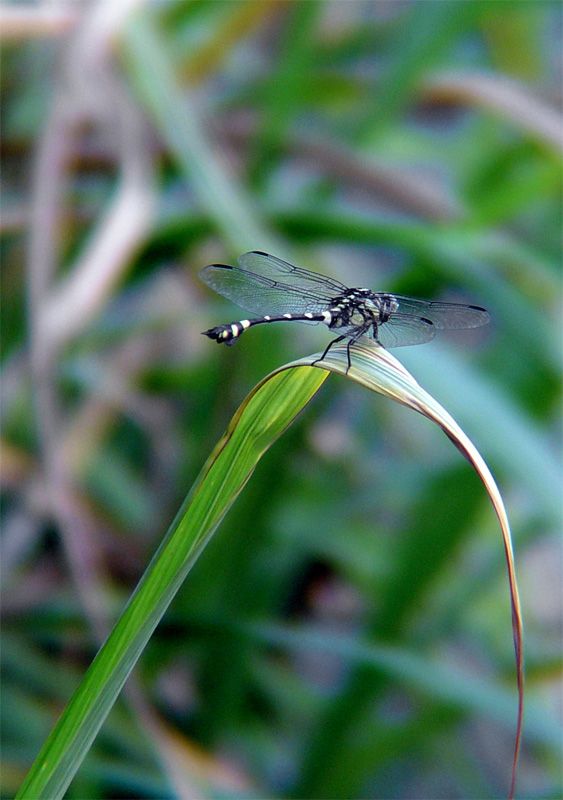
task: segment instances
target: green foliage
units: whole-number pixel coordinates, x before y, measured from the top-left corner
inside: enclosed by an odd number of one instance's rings
[[[395,352],[424,388],[444,405],[476,444],[501,486],[513,530],[526,630],[527,704],[517,797],[559,797],[561,728],[555,712],[560,676],[561,151],[559,111],[549,102],[557,87],[559,7],[553,2],[299,2],[196,0],[144,6],[105,29],[85,3],[6,40],[3,49],[2,389],[3,637],[3,796],[13,796],[141,576],[241,400],[267,373],[294,357],[325,347],[326,331],[294,324],[250,331],[231,350],[200,337],[202,329],[238,318],[238,311],[199,285],[196,271],[211,261],[231,262],[245,249],[262,249],[355,285],[483,304],[494,318],[489,328]],[[506,797],[516,711],[509,604],[499,527],[480,484],[450,442],[418,414],[332,375],[303,414],[266,455],[192,569],[140,658],[136,681],[148,710],[146,717],[132,697],[117,702],[68,791],[68,797]]]

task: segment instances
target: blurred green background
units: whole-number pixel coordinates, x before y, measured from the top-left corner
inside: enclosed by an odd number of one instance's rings
[[[561,250],[561,5],[556,2],[193,1],[164,3],[6,4],[2,8],[2,233],[3,797],[11,797],[141,575],[200,468],[242,399],[259,379],[281,363],[325,347],[327,331],[294,324],[255,329],[232,348],[218,348],[199,332],[245,314],[198,283],[197,269],[216,260],[231,263],[245,250],[262,249],[355,286],[476,303],[488,307],[494,322],[479,331],[459,332],[394,354],[456,418],[483,454],[499,482],[512,524],[524,614],[527,702],[517,796],[544,799],[561,796]],[[500,531],[483,487],[451,443],[425,419],[334,375],[300,418],[265,457],[153,636],[126,696],[119,701],[67,794],[72,798],[484,798],[507,796],[516,720],[516,695],[507,580]]]

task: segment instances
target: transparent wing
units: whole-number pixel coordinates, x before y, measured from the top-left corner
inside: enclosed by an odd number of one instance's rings
[[[436,330],[436,326],[428,319],[406,315],[397,312],[386,322],[381,324],[378,328],[378,340],[384,347],[389,348],[420,344],[427,342],[434,337]]]
[[[274,256],[258,251],[251,251],[240,256],[237,263],[241,269],[271,280],[288,284],[295,290],[303,292],[308,292],[319,298],[323,298],[328,301],[347,291],[347,287],[338,281],[333,279],[292,265]]]
[[[392,294],[393,298],[398,302],[398,313],[426,319],[433,323],[436,328],[445,329],[460,329],[478,327],[487,323],[490,318],[489,312],[478,306],[424,300]],[[395,315],[385,324],[390,324]]]
[[[247,311],[260,316],[270,315],[319,313],[327,309],[329,304],[327,300],[301,290],[295,290],[292,286],[226,265],[210,265],[201,270],[199,274],[202,281],[215,291]]]
[[[320,313],[328,309],[331,299],[346,291],[345,286],[331,279],[295,267],[273,256],[258,252],[250,252],[241,256],[237,262],[245,268],[239,268],[216,264],[205,267],[199,273],[201,280],[212,289],[244,309],[260,316],[269,315],[315,313]]]
[[[400,314],[398,311],[391,319],[379,325],[377,331],[377,342],[387,349],[404,346],[422,344],[431,340],[435,335],[437,329],[429,320]],[[334,328],[331,332],[357,340],[359,336],[375,339],[371,326],[363,328],[356,325]]]

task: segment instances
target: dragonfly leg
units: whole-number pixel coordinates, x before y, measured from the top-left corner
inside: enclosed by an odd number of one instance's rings
[[[348,339],[347,350],[347,358],[348,364],[346,374],[348,374],[348,372],[351,367],[351,348],[356,342],[360,340],[363,335],[365,335],[363,331],[359,331],[356,335]]]
[[[355,340],[351,339],[349,339],[347,345],[347,366],[346,375],[347,375],[349,370],[351,367],[351,356],[350,349]]]
[[[343,340],[348,337],[342,335],[332,340],[331,340],[325,349],[321,357],[312,362],[313,365],[322,361],[323,361],[326,356],[333,345]]]

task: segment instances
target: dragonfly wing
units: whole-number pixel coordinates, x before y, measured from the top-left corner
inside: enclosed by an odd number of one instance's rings
[[[347,287],[333,279],[292,265],[274,256],[258,251],[251,251],[240,256],[238,260],[239,267],[243,270],[274,281],[289,284],[294,290],[313,294],[319,299],[325,299],[327,302],[347,291]]]
[[[420,318],[428,319],[436,328],[445,329],[461,329],[478,327],[487,323],[490,318],[489,312],[482,308],[477,306],[453,303],[430,301],[397,295],[392,295],[398,303],[398,312]]]
[[[380,344],[387,348],[391,348],[425,343],[432,339],[435,335],[436,327],[429,319],[407,315],[397,312],[386,322],[381,324],[378,328],[377,336]]]
[[[268,315],[273,316],[285,314],[323,313],[330,303],[312,292],[307,292],[271,278],[226,265],[215,264],[203,268],[199,274],[202,281],[213,290],[247,311],[262,316]]]

